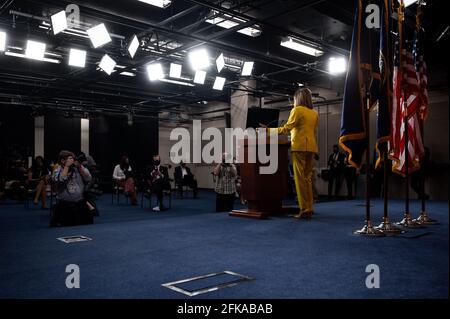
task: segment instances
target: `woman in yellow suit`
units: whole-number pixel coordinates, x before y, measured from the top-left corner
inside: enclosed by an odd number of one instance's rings
[[[277,130],[278,134],[291,134],[291,146],[292,162],[297,196],[301,210],[299,214],[293,216],[296,218],[311,218],[313,211],[313,203],[312,174],[314,155],[318,153],[318,147],[316,137],[319,117],[317,112],[313,108],[311,91],[306,88],[301,88],[296,91],[294,95],[294,106],[291,111],[287,123],[282,127],[269,129],[269,133]]]

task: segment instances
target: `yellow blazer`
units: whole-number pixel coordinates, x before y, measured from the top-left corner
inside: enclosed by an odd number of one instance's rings
[[[316,139],[316,135],[318,126],[319,115],[315,110],[302,106],[295,106],[291,111],[287,123],[282,127],[269,129],[269,133],[277,130],[278,134],[286,134],[290,132],[291,136],[291,151],[298,151],[318,153],[318,147]]]

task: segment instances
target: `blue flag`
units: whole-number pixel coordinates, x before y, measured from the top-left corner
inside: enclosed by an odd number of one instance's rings
[[[383,158],[382,154],[388,151],[387,144],[390,139],[391,131],[392,87],[392,76],[391,72],[392,68],[392,55],[391,22],[391,0],[383,0],[382,15],[380,29],[380,54],[379,58],[380,80],[380,88],[378,98],[377,129],[377,137],[376,150],[378,154],[378,158],[374,167],[379,168]]]
[[[366,131],[364,117],[364,111],[367,106],[365,102],[366,91],[370,93],[369,108],[372,108],[377,102],[380,92],[380,71],[379,67],[380,35],[380,29],[370,23],[372,18],[381,20],[380,15],[384,6],[383,0],[358,0],[356,8],[350,55],[344,93],[339,144],[349,155],[349,163],[356,167],[360,167],[362,163],[364,153],[366,150]],[[370,5],[375,5],[378,9],[378,15],[371,9]]]

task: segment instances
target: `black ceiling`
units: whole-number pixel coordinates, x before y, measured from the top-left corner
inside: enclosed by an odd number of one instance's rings
[[[226,1],[200,0],[174,0],[168,8],[162,9],[134,0],[73,0],[69,1],[57,0],[34,1],[30,0],[5,0],[0,6],[0,29],[8,33],[8,46],[24,48],[27,39],[41,40],[47,44],[46,52],[54,53],[62,63],[56,64],[0,55],[0,103],[7,104],[28,105],[38,112],[47,109],[71,110],[75,113],[96,112],[100,110],[111,112],[122,112],[130,110],[142,115],[151,115],[169,108],[176,109],[183,105],[195,105],[199,102],[212,100],[229,101],[231,90],[247,79],[240,76],[240,69],[228,68],[219,74],[227,78],[227,84],[223,91],[212,90],[212,84],[217,73],[214,67],[209,68],[206,84],[192,87],[160,82],[148,82],[144,66],[153,61],[160,60],[165,68],[173,61],[183,64],[183,76],[193,78],[193,73],[186,62],[189,49],[205,45],[213,59],[223,52],[226,58],[238,66],[243,61],[256,61],[252,78],[257,80],[257,90],[264,95],[273,97],[292,93],[299,82],[321,87],[329,87],[330,77],[326,71],[325,61],[332,55],[347,55],[350,46],[354,9],[354,0],[230,0]],[[88,39],[64,34],[53,35],[52,30],[43,28],[42,22],[48,21],[51,15],[65,8],[69,3],[80,6],[80,19],[85,27],[104,22],[109,32],[115,35],[110,43],[95,50]],[[263,31],[259,37],[251,37],[206,23],[205,18],[219,16],[226,14],[248,21],[247,26],[256,24]],[[325,52],[323,56],[316,58],[279,46],[281,39],[290,35],[319,44]],[[86,68],[79,69],[67,65],[69,48],[81,48],[88,51]],[[97,69],[97,63],[106,52],[123,68],[109,76]],[[146,46],[153,46],[152,51],[139,50],[132,60],[126,53],[127,42],[135,33]],[[443,1],[430,1],[426,8],[436,16],[442,15]],[[440,33],[446,26],[445,20],[430,23],[431,39]],[[135,73],[135,77],[119,75],[123,70]]]

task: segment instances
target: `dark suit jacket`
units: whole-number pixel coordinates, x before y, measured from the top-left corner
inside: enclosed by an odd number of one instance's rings
[[[176,181],[179,180],[181,180],[183,178],[182,173],[182,168],[181,166],[177,166],[175,169],[174,176]],[[188,167],[187,166],[185,167],[187,174],[187,176],[192,177],[193,177],[193,175]]]
[[[170,183],[168,171],[167,167],[160,165],[159,169],[160,171],[163,175],[162,184],[164,189],[170,189]],[[152,165],[148,166],[145,176],[148,181],[150,186],[152,182],[152,175],[151,175],[155,168],[155,165]]]
[[[345,154],[340,152],[338,154],[337,163],[334,163],[334,155],[336,154],[332,153],[329,157],[328,164],[329,169],[333,171],[340,171],[344,168]],[[336,164],[336,167],[333,165]]]

